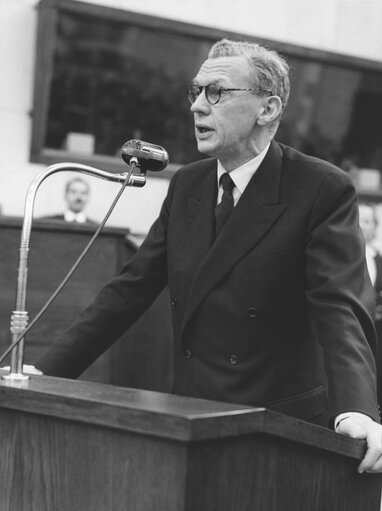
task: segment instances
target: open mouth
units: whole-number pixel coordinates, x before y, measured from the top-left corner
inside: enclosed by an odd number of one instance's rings
[[[206,133],[211,131],[213,130],[207,127],[199,126],[197,126],[197,129],[198,133],[202,133],[200,134]]]

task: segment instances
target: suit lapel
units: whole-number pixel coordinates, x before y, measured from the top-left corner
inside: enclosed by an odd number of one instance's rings
[[[208,236],[204,234],[202,240],[202,248],[194,250],[198,255],[199,264],[190,288],[184,314],[183,328],[197,307],[209,292],[232,268],[237,262],[263,238],[286,208],[285,204],[279,204],[282,154],[281,149],[273,142],[265,159],[251,180],[229,219],[218,237],[208,251],[207,237],[212,240],[213,221],[209,221]],[[206,218],[204,214],[199,216],[196,224],[201,228],[192,244],[197,245],[201,233],[205,228]],[[213,213],[214,202],[209,197],[209,214]],[[216,175],[214,181],[216,190]],[[202,213],[207,213],[205,208]],[[214,196],[216,201],[216,191]]]
[[[213,242],[214,232],[214,210],[217,198],[217,187],[216,160],[210,161],[208,166],[205,171],[205,177],[200,181],[198,190],[193,191],[193,196],[188,198],[187,206],[188,212],[188,232],[185,233],[189,243],[187,257],[188,261],[194,272],[210,249]]]

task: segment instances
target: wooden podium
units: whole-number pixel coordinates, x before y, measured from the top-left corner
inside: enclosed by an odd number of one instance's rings
[[[379,511],[381,475],[357,474],[356,468],[363,453],[364,443],[313,425],[266,410],[101,384],[40,376],[23,383],[0,381],[0,511]]]

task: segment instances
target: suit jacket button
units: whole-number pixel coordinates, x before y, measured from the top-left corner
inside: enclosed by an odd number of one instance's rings
[[[191,350],[187,349],[185,351],[185,357],[186,359],[190,359],[192,357],[192,353]]]
[[[257,309],[254,307],[249,307],[248,310],[248,316],[251,318],[255,318],[257,314]]]
[[[172,297],[171,300],[171,307],[173,308],[175,307],[177,303],[177,299],[176,297]]]
[[[231,365],[236,365],[238,362],[238,356],[234,354],[231,354],[229,360]]]

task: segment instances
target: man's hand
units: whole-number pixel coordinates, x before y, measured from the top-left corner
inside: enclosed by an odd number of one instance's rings
[[[367,443],[367,451],[365,456],[358,468],[358,472],[361,473],[365,472],[372,473],[382,472],[382,426],[364,414],[356,412],[352,412],[344,414],[337,418],[335,428],[336,432],[347,435],[353,438],[365,439]]]

